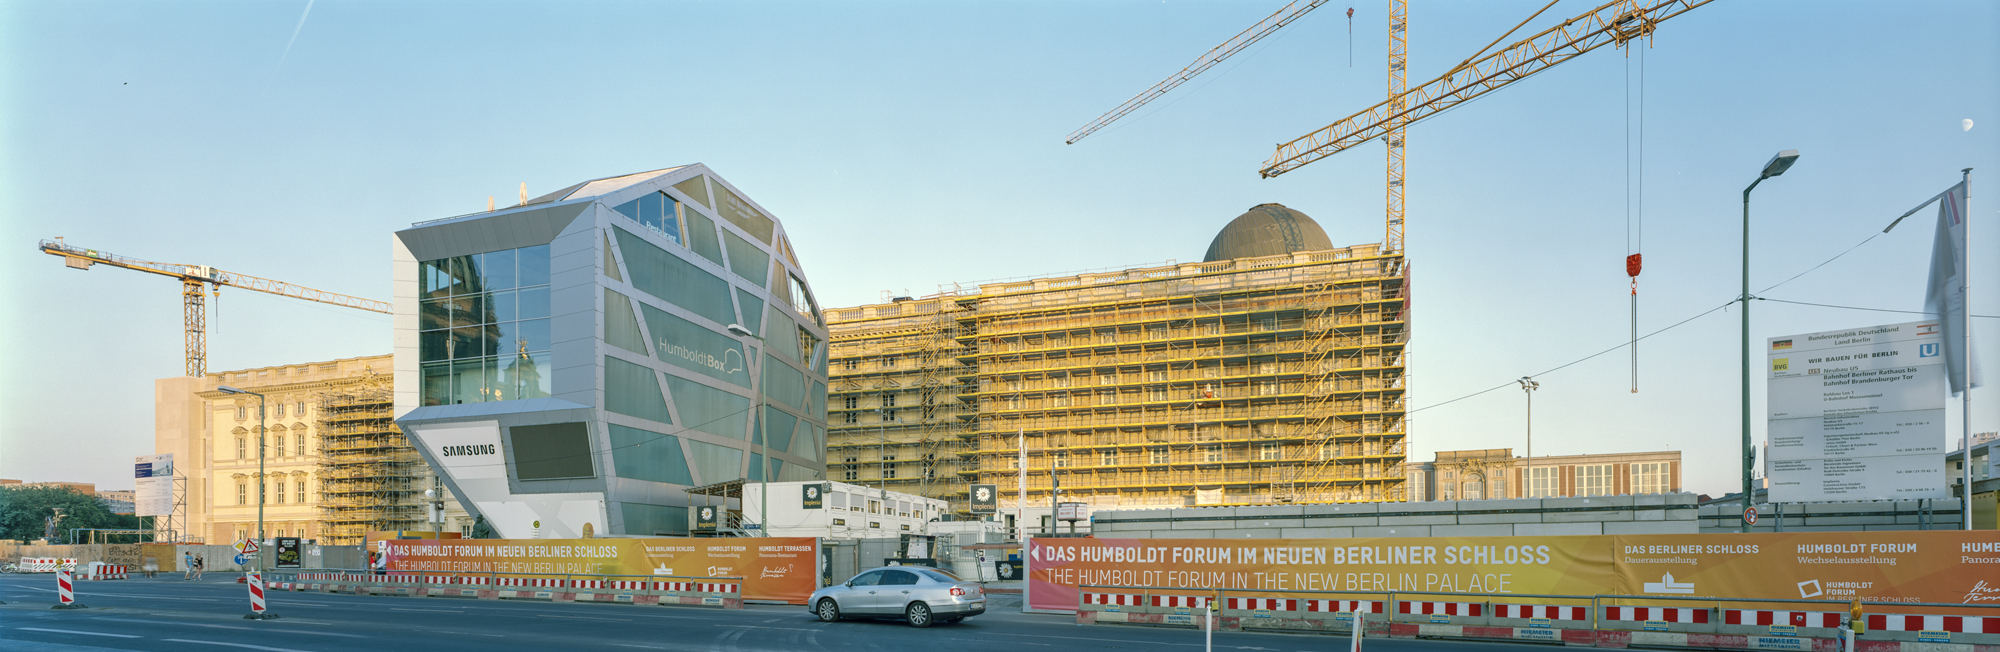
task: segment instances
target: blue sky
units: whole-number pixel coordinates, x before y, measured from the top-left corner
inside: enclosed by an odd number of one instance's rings
[[[1255,173],[1274,145],[1381,101],[1385,88],[1385,2],[1355,5],[1350,68],[1347,4],[1331,3],[1111,128],[1067,147],[1065,135],[1282,6],[1283,2],[408,3],[248,1],[0,3],[0,269],[8,275],[0,321],[0,477],[129,487],[130,456],[151,452],[153,381],[182,371],[179,289],[171,280],[99,267],[82,274],[33,249],[43,237],[149,260],[206,265],[342,293],[387,298],[390,232],[416,221],[465,213],[583,180],[692,162],[706,163],[784,220],[823,305],[852,305],[949,283],[1197,260],[1218,228],[1254,204],[1277,201],[1315,217],[1339,245],[1381,240],[1384,148],[1375,142],[1269,181]],[[1642,330],[1651,331],[1728,302],[1739,283],[1740,191],[1777,149],[1800,149],[1798,167],[1755,191],[1751,271],[1756,290],[1824,261],[1973,168],[1974,312],[2000,315],[2000,140],[2000,7],[1986,2],[1718,2],[1661,24],[1653,48],[1631,55],[1606,47],[1412,128],[1409,149],[1409,243],[1417,291],[1412,402],[1420,410],[1615,346],[1627,336],[1628,118],[1644,108]],[[1731,307],[1642,343],[1640,393],[1629,393],[1627,356],[1619,351],[1542,376],[1535,412],[1537,454],[1683,450],[1689,489],[1718,495],[1737,486],[1737,315]],[[226,289],[211,319],[211,370],[388,353],[388,317]],[[1850,255],[1764,296],[1792,301],[1919,310],[1934,217],[1928,210]],[[1410,16],[1412,83],[1434,77],[1539,8],[1542,1],[1416,2]],[[1522,446],[1522,397],[1510,388],[1415,413],[1413,460],[1440,450]],[[1917,316],[1765,303],[1753,305],[1753,338],[1911,320]],[[2000,429],[2000,391],[1973,391],[1975,430]],[[2000,374],[2000,320],[1982,320],[1984,366]],[[1514,38],[1595,7],[1563,1]],[[1646,96],[1627,110],[1627,74]]]

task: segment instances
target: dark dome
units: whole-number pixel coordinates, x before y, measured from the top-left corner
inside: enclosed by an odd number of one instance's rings
[[[1233,220],[1220,231],[1207,250],[1204,262],[1285,254],[1300,251],[1312,251],[1334,249],[1330,239],[1316,222],[1304,214],[1276,203],[1257,205]]]

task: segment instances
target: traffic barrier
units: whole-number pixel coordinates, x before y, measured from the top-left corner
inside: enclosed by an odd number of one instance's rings
[[[58,609],[76,609],[87,608],[83,604],[76,602],[73,581],[73,571],[69,569],[58,569],[56,573],[58,588],[58,603],[51,608]]]
[[[712,606],[739,609],[743,606],[741,578],[684,577],[680,578],[601,576],[582,578],[569,576],[429,575],[334,572],[273,574],[269,587],[284,590],[303,590],[359,594],[492,599],[523,599],[565,602],[609,602],[641,604]]]
[[[254,619],[262,620],[278,618],[275,614],[267,613],[264,579],[260,573],[252,571],[245,573],[245,583],[248,589],[251,606],[251,612],[245,616],[245,619]]]
[[[1368,636],[1486,640],[1505,639],[1610,648],[1637,646],[1823,652],[2000,652],[2000,604],[1862,602],[1863,609],[1887,613],[1863,613],[1864,633],[1851,648],[1841,639],[1849,618],[1846,602],[1822,600],[1691,598],[1663,596],[1581,596],[1502,594],[1373,593],[1385,600],[1339,600],[1297,596],[1343,592],[1319,591],[1215,590],[1208,596],[1186,596],[1187,588],[1079,585],[1077,624],[1135,624],[1198,627],[1202,605],[1212,598],[1219,607],[1218,630],[1264,629],[1352,635],[1357,617]],[[1430,597],[1450,595],[1450,602]]]
[[[53,573],[63,570],[76,570],[79,561],[75,558],[32,558],[24,557],[16,564],[18,573]]]
[[[127,579],[128,571],[128,566],[107,564],[94,562],[83,567],[83,573],[76,579],[87,580],[118,580]]]

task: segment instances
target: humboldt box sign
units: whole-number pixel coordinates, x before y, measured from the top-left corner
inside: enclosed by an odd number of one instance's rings
[[[1766,457],[1771,502],[1950,498],[1944,468],[1946,378],[1939,322],[1925,321],[1771,338],[1768,342],[1768,446]]]
[[[477,576],[500,574],[570,575],[577,579],[617,578],[639,580],[662,576],[742,578],[742,598],[803,604],[818,585],[818,541],[810,537],[750,538],[495,539],[386,540],[387,570]]]
[[[1298,539],[1172,539],[1032,538],[1027,548],[1026,606],[1030,611],[1074,612],[1082,585],[1163,588],[1146,592],[1158,595],[1213,596],[1217,588],[1237,597],[1320,597],[1298,591],[1604,595],[1966,603],[2000,601],[2000,589],[1989,580],[2000,566],[2000,531],[1909,531],[1724,534]],[[1131,593],[1114,588],[1093,588],[1090,592]]]

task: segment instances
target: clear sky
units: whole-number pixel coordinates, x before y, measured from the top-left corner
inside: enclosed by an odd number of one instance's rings
[[[1199,259],[1216,230],[1254,204],[1277,201],[1314,217],[1340,245],[1381,241],[1384,147],[1374,142],[1273,180],[1255,174],[1273,147],[1378,102],[1385,96],[1386,2],[1355,5],[1351,49],[1344,3],[1330,3],[1110,129],[1066,147],[1065,135],[1282,6],[1279,1],[845,3],[375,2],[253,2],[0,2],[0,324],[0,477],[130,487],[131,457],[151,452],[153,381],[183,371],[179,286],[168,279],[102,267],[81,273],[34,249],[42,237],[154,261],[207,265],[370,298],[390,296],[390,232],[419,221],[475,211],[584,180],[693,162],[707,163],[784,221],[824,306],[856,305],[953,283]],[[1653,47],[1631,55],[1605,47],[1412,128],[1409,143],[1409,249],[1415,276],[1413,461],[1444,450],[1523,446],[1523,397],[1512,388],[1426,409],[1615,346],[1628,336],[1628,208],[1644,188],[1640,328],[1651,332],[1730,301],[1739,285],[1741,192],[1776,150],[1800,149],[1798,166],[1754,193],[1751,275],[1758,291],[1857,244],[1973,167],[1974,312],[2000,315],[2000,6],[1989,2],[1799,2],[1719,0],[1661,24]],[[1731,307],[1642,342],[1638,394],[1623,350],[1541,376],[1535,411],[1536,454],[1683,450],[1689,489],[1718,495],[1738,486],[1738,321]],[[211,312],[210,369],[221,370],[383,354],[391,349],[388,317],[227,289]],[[1898,310],[1920,310],[1935,214],[1929,209],[1843,258],[1763,296],[1794,301]],[[1412,1],[1409,35],[1412,84],[1440,74],[1545,4],[1537,0]],[[1766,302],[1752,305],[1754,338],[1919,319],[1918,316]],[[1976,430],[2000,429],[2000,390],[1973,391]],[[2000,374],[2000,319],[1978,324],[1988,374]],[[1562,1],[1514,38],[1595,7]],[[1753,383],[1761,439],[1763,380]]]

